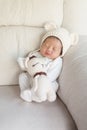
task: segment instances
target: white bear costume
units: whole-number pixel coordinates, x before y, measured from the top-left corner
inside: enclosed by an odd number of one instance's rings
[[[76,44],[78,40],[78,36],[75,34],[70,34],[66,29],[62,28],[58,28],[52,24],[46,24],[45,27],[48,32],[44,35],[42,39],[41,44],[43,44],[44,40],[48,37],[53,36],[59,39],[60,39],[61,42],[63,47],[62,53],[63,54],[54,60],[48,58],[41,55],[39,50],[34,51],[29,53],[27,57],[25,58],[18,58],[18,62],[22,70],[23,70],[27,71],[22,73],[19,75],[19,84],[21,92],[20,96],[21,96],[22,99],[29,102],[33,101],[38,102],[46,101],[47,100],[51,102],[56,100],[56,93],[58,89],[58,82],[55,80],[59,77],[62,67],[62,58],[67,51],[71,45]]]

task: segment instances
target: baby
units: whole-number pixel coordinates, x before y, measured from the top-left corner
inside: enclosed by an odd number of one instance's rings
[[[60,29],[53,29],[47,32],[46,33],[43,37],[41,41],[40,49],[33,51],[29,53],[26,59],[28,60],[24,60],[26,68],[29,67],[29,74],[28,72],[24,72],[19,75],[19,84],[21,92],[20,95],[22,99],[28,102],[34,101],[39,102],[41,102],[40,97],[38,97],[36,93],[32,93],[32,91],[33,79],[38,75],[46,75],[48,81],[45,81],[48,82],[50,81],[53,92],[52,94],[54,94],[54,98],[51,100],[51,98],[49,98],[49,101],[53,101],[56,99],[56,93],[58,89],[58,81],[56,81],[60,74],[62,67],[62,58],[68,49],[71,45],[72,43],[71,38],[69,33],[66,29],[62,28],[58,28]],[[43,59],[36,62],[35,63],[35,60],[32,68],[28,65],[28,61],[33,59],[37,60],[35,59],[38,58]],[[33,71],[33,66],[34,67],[40,68],[34,71],[34,74]],[[21,64],[20,60],[19,59],[19,64]],[[45,83],[44,82],[44,87],[45,85]],[[46,99],[42,100],[45,101],[45,100]],[[42,69],[43,66],[43,71]]]

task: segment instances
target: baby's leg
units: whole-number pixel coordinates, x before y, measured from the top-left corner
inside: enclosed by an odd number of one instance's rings
[[[52,87],[55,92],[57,92],[59,84],[58,86],[58,84],[55,80],[53,83],[52,81]]]
[[[48,101],[52,102],[56,100],[56,92],[51,88],[48,93],[47,97]]]
[[[29,75],[27,73],[23,73],[19,75],[19,85],[21,93],[20,91],[20,97],[26,101],[31,102],[31,95],[30,84],[29,80],[30,82]]]
[[[55,80],[55,82],[52,82],[52,85],[48,93],[48,101],[52,102],[56,100],[56,93],[58,89],[58,84]]]

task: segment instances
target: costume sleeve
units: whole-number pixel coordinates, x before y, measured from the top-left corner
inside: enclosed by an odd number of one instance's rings
[[[58,58],[52,62],[52,63],[49,67],[47,71],[48,78],[52,81],[54,81],[59,77],[62,67],[62,58],[58,57],[60,58]]]

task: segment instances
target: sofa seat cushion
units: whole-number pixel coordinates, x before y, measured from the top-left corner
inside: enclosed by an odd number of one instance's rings
[[[41,103],[34,103],[36,102],[28,103],[23,101],[19,96],[19,87],[17,86],[0,86],[0,130],[76,130],[75,124],[74,123],[72,119],[67,110],[62,102],[58,99],[55,102],[51,103],[47,102]]]

